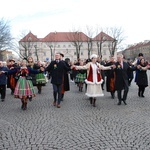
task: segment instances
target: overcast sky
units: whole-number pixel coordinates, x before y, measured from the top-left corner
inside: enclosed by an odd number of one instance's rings
[[[34,34],[39,38],[45,37],[48,33],[56,31],[59,32],[66,32],[71,31],[75,28],[76,29],[80,28],[83,32],[87,26],[92,27],[96,29],[98,26],[103,28],[108,27],[121,27],[124,32],[123,34],[126,38],[125,42],[127,45],[136,43],[141,42],[145,40],[150,40],[150,23],[149,19],[150,11],[150,0],[0,0],[1,7],[0,12],[0,17],[10,21],[13,36],[18,37],[22,32],[26,31],[30,31]]]

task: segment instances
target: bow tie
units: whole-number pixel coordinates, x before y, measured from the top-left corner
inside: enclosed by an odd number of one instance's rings
[[[56,60],[57,63],[59,63],[59,60]]]

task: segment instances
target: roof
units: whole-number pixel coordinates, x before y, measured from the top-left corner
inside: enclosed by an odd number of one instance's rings
[[[30,42],[67,42],[80,41],[85,42],[89,41],[90,38],[85,34],[82,32],[51,32],[46,36],[43,38],[37,38],[37,36],[33,34],[30,31],[24,38],[19,41],[20,42],[26,42],[30,40],[32,41]],[[92,38],[94,41],[101,40],[103,36],[104,38],[105,36],[105,40],[110,41],[114,40],[114,39],[105,33],[104,32],[100,32],[96,37]]]
[[[20,42],[25,42],[29,41],[34,42],[38,42],[39,40],[39,38],[36,38],[38,37],[30,32],[26,35],[26,36],[19,41]]]
[[[92,39],[95,41],[100,40],[100,41],[102,40],[105,41],[103,40],[107,41],[105,40],[109,41],[113,41],[115,39],[113,38],[107,34],[103,32],[100,32],[100,33]]]
[[[45,37],[42,39],[42,42],[66,42],[75,41],[75,39],[78,40],[80,39],[82,41],[87,41],[89,37],[83,33],[81,32],[52,32],[50,33]]]
[[[150,46],[150,41],[145,41],[147,42],[140,42],[130,46],[124,50],[131,50],[136,49],[147,46]]]

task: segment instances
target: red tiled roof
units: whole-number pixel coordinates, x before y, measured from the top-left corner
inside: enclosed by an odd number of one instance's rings
[[[36,38],[38,37],[30,32],[26,35],[26,36],[19,41],[20,42],[25,42],[30,41],[31,38],[31,42],[38,42],[39,40],[39,38]]]
[[[51,32],[46,36],[43,38],[37,38],[37,36],[33,34],[30,31],[26,36],[19,41],[20,42],[25,42],[29,41],[30,37],[31,38],[31,42],[66,42],[81,41],[85,42],[89,41],[90,38],[82,32]],[[110,41],[114,40],[114,39],[105,33],[104,32],[100,32],[97,36],[93,38],[94,41],[101,40],[103,36],[104,38],[105,36],[105,40]]]
[[[150,41],[146,42],[140,42],[136,44],[132,45],[125,49],[126,50],[131,50],[139,48],[146,46],[150,46]]]
[[[100,32],[98,35],[93,38],[94,41],[101,40],[103,39],[101,38],[105,38],[102,40],[104,40],[107,41],[105,40],[109,41],[113,41],[115,39],[113,38],[107,34],[103,32]]]
[[[79,32],[52,32],[50,33],[40,41],[45,42],[69,42],[77,40],[83,41],[87,41],[89,37],[84,34],[85,33]]]

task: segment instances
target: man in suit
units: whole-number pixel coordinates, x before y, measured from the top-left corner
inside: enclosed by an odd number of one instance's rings
[[[61,94],[63,81],[64,71],[69,71],[71,70],[70,67],[66,66],[66,65],[62,60],[61,62],[61,57],[60,53],[56,53],[55,56],[55,60],[51,62],[47,68],[46,67],[46,71],[50,72],[51,76],[51,82],[53,86],[53,92],[54,100],[53,105],[56,106],[58,107],[56,108],[60,108],[60,104],[62,97],[62,92]]]
[[[126,106],[127,105],[126,101],[129,88],[128,77],[127,73],[128,69],[130,69],[129,65],[125,62],[123,60],[123,56],[122,54],[118,54],[117,57],[117,62],[115,64],[115,71],[116,75],[115,86],[116,91],[117,89],[118,105],[121,105],[122,100]],[[124,91],[123,94],[122,96],[122,91]]]

